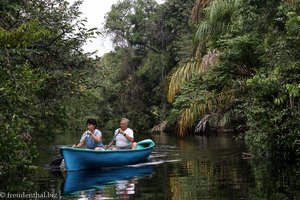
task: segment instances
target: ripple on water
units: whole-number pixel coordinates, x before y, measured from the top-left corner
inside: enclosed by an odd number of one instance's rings
[[[149,158],[146,162],[140,163],[133,165],[128,165],[131,166],[138,166],[155,165],[159,165],[165,163],[171,163],[180,162],[181,160],[182,159],[178,159],[179,153],[178,154],[179,150],[178,147],[170,145],[157,145],[149,157]],[[175,154],[174,152],[175,150]]]

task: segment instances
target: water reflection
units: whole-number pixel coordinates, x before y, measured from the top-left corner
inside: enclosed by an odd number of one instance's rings
[[[103,199],[106,197],[103,194],[103,189],[101,188],[97,189],[93,189],[84,191],[80,191],[80,194],[81,198],[79,199],[94,199],[92,200],[96,199],[94,200],[99,199]]]
[[[169,144],[175,144],[175,148],[170,148],[169,155],[168,157],[176,158],[180,158],[181,162],[169,164],[164,164],[157,173],[166,177],[161,177],[161,182],[164,182],[169,191],[161,191],[162,195],[168,193],[167,199],[239,199],[245,195],[243,188],[247,188],[247,184],[252,182],[251,175],[246,173],[249,169],[249,164],[241,159],[240,154],[245,148],[243,145],[229,137],[213,137],[209,138],[205,137],[191,137],[184,140],[180,140],[166,136],[158,137],[156,141]],[[166,145],[157,145],[161,147]]]
[[[109,168],[102,170],[68,172],[60,176],[53,176],[43,166],[49,163],[58,153],[59,145],[71,144],[79,137],[75,134],[57,136],[57,142],[51,146],[47,143],[38,143],[44,148],[39,148],[40,158],[36,165],[40,167],[31,174],[25,174],[21,177],[14,175],[0,178],[0,192],[20,193],[49,192],[57,194],[60,199],[134,199],[151,200],[155,199],[174,200],[188,199],[193,200],[237,199],[264,200],[274,199],[279,200],[300,200],[300,162],[291,165],[278,160],[271,162],[260,158],[242,159],[242,152],[249,152],[243,142],[235,140],[230,136],[222,135],[206,137],[189,137],[184,140],[180,140],[174,136],[165,134],[158,135],[151,139],[156,142],[156,146],[147,162],[122,168]],[[140,140],[150,137],[140,135]]]
[[[141,166],[139,167],[134,167],[112,168],[106,168],[99,170],[87,170],[66,172],[65,182],[63,183],[62,192],[63,195],[79,195],[83,197],[93,198],[97,197],[101,197],[105,195],[103,191],[103,186],[108,185],[115,185],[116,190],[116,194],[126,199],[126,196],[135,194],[135,184],[137,184],[139,179],[144,177],[151,176],[153,172],[153,166]]]
[[[120,195],[120,198],[125,200],[130,199],[130,195],[134,195],[135,193],[135,185],[137,184],[137,180],[119,180],[121,181],[116,181],[116,194]]]
[[[101,185],[101,188],[92,187],[94,191],[86,192],[85,196],[96,194],[102,198],[123,199],[170,199],[174,200],[189,199],[195,200],[208,199],[299,199],[299,197],[299,181],[296,181],[300,178],[297,172],[280,167],[275,163],[266,169],[267,163],[262,160],[256,159],[243,160],[242,153],[248,151],[243,142],[232,139],[231,136],[224,135],[207,137],[191,137],[181,140],[175,137],[164,134],[155,137],[156,146],[147,162],[141,164],[130,166],[138,169],[140,167],[152,167],[153,172],[151,177],[138,179],[134,178],[121,178],[101,183],[91,185]]]

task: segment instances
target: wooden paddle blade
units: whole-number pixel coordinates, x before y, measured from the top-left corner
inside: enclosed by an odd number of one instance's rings
[[[61,158],[58,158],[53,161],[48,165],[52,166],[56,166],[59,167],[61,165],[63,158],[64,157],[59,157]]]

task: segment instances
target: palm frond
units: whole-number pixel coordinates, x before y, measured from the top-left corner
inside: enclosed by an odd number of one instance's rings
[[[177,123],[177,130],[178,134],[182,139],[185,136],[187,127],[191,126],[192,125],[191,122],[193,121],[194,117],[194,113],[192,109],[191,108],[187,108],[183,110],[180,117],[179,121]]]
[[[193,59],[191,60],[190,60],[182,66],[178,67],[176,71],[171,75],[170,81],[168,89],[168,93],[167,98],[169,102],[173,102],[175,96],[180,89],[180,86],[186,81],[191,79],[194,72],[201,72],[202,70],[201,64],[201,60],[197,60]]]
[[[211,32],[213,29],[211,25],[208,21],[202,21],[198,26],[197,30],[194,37],[194,42],[196,45],[197,46],[201,43],[206,42],[206,41],[211,34]]]
[[[177,125],[177,132],[180,137],[184,137],[188,128],[195,124],[198,119],[200,118],[204,119],[205,117],[203,116],[209,115],[201,124],[201,120],[200,122],[200,126],[198,122],[198,128],[201,127],[205,122],[205,126],[207,120],[210,119],[209,117],[222,113],[223,115],[225,114],[224,110],[228,110],[226,109],[231,106],[235,101],[235,92],[232,90],[228,90],[225,89],[221,92],[216,94],[209,92],[207,92],[204,94],[204,98],[195,99],[190,105],[189,107],[183,109],[180,115]]]
[[[167,98],[169,102],[173,102],[176,95],[180,90],[181,85],[185,82],[191,79],[193,75],[200,74],[204,73],[205,72],[209,69],[209,67],[217,62],[219,52],[215,49],[206,54],[202,59],[203,60],[197,59],[192,59],[180,67],[177,68],[175,72],[171,75],[169,84],[168,89],[168,93]]]
[[[204,8],[212,1],[210,0],[196,0],[194,3],[192,10],[192,19],[194,23],[198,24],[200,20],[204,13],[203,14]]]
[[[209,5],[206,7],[205,12],[205,17],[203,17],[203,19],[199,24],[196,33],[194,37],[194,45],[197,46],[204,43],[210,38],[218,37],[224,33],[229,31],[231,21],[240,4],[240,0],[214,0],[216,1],[211,1]],[[196,11],[193,12],[197,13]]]
[[[285,1],[291,4],[294,4],[300,1],[298,0],[287,0]]]
[[[204,71],[207,71],[209,66],[210,66],[216,63],[218,59],[219,51],[217,49],[213,49],[213,50],[208,52],[207,54],[203,56],[201,64],[203,67]]]
[[[207,128],[207,125],[211,115],[205,115],[199,122],[196,126],[195,128],[195,132],[205,132]]]
[[[218,22],[219,20],[223,21],[229,19],[231,19],[230,18],[236,10],[240,4],[240,0],[217,0],[212,2],[210,6],[208,10],[207,8],[207,17],[210,22]],[[227,18],[223,18],[227,16],[229,18],[225,19]]]

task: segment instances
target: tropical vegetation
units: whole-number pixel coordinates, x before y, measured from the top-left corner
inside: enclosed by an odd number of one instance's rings
[[[66,107],[63,103],[66,98],[77,96],[81,94],[80,87],[86,86],[84,77],[89,75],[94,67],[93,61],[87,54],[83,53],[82,46],[88,38],[94,37],[97,33],[95,29],[86,29],[84,26],[84,19],[79,19],[80,13],[78,10],[80,3],[79,1],[70,6],[67,1],[44,1],[36,0],[30,1],[14,0],[15,1],[5,0],[1,2],[0,27],[0,44],[1,48],[0,59],[1,61],[0,72],[1,81],[0,86],[0,105],[1,109],[0,122],[0,153],[1,151],[0,162],[1,172],[9,168],[19,169],[30,165],[32,161],[37,155],[33,141],[36,137],[49,134],[50,130],[54,130],[60,127],[64,127],[66,122]]]
[[[279,156],[289,160],[299,156],[300,150],[300,83],[299,79],[300,63],[299,49],[300,39],[300,2],[296,0],[275,1],[251,0],[167,0],[163,3],[158,3],[154,0],[123,0],[112,6],[106,17],[103,30],[87,29],[79,11],[81,0],[71,4],[64,0],[43,1],[39,0],[2,0],[1,5],[0,24],[1,68],[0,99],[1,103],[0,128],[0,160],[1,172],[10,167],[17,169],[30,165],[37,154],[33,140],[40,136],[53,135],[68,127],[74,129],[82,127],[87,117],[96,117],[104,129],[111,129],[115,127],[122,116],[130,119],[132,128],[137,131],[149,131],[156,125],[161,125],[165,131],[170,130],[182,138],[196,132],[202,134],[211,131],[232,131],[239,137],[244,137],[254,153],[267,157]],[[112,35],[114,50],[99,57],[83,52],[82,46],[90,38],[95,37],[99,34]]]
[[[299,126],[299,58],[297,46],[299,42],[299,34],[296,30],[299,25],[299,1],[255,1],[227,0],[204,1],[198,0],[195,5],[192,13],[194,21],[198,26],[194,36],[193,55],[189,61],[180,66],[171,76],[168,93],[168,99],[173,105],[171,116],[177,123],[179,135],[184,136],[189,128],[196,124],[196,131],[204,130],[208,121],[213,126],[231,128],[238,131],[246,131],[245,136],[253,151],[265,156],[280,155],[287,159],[293,158],[299,154],[299,139],[300,135]]]

